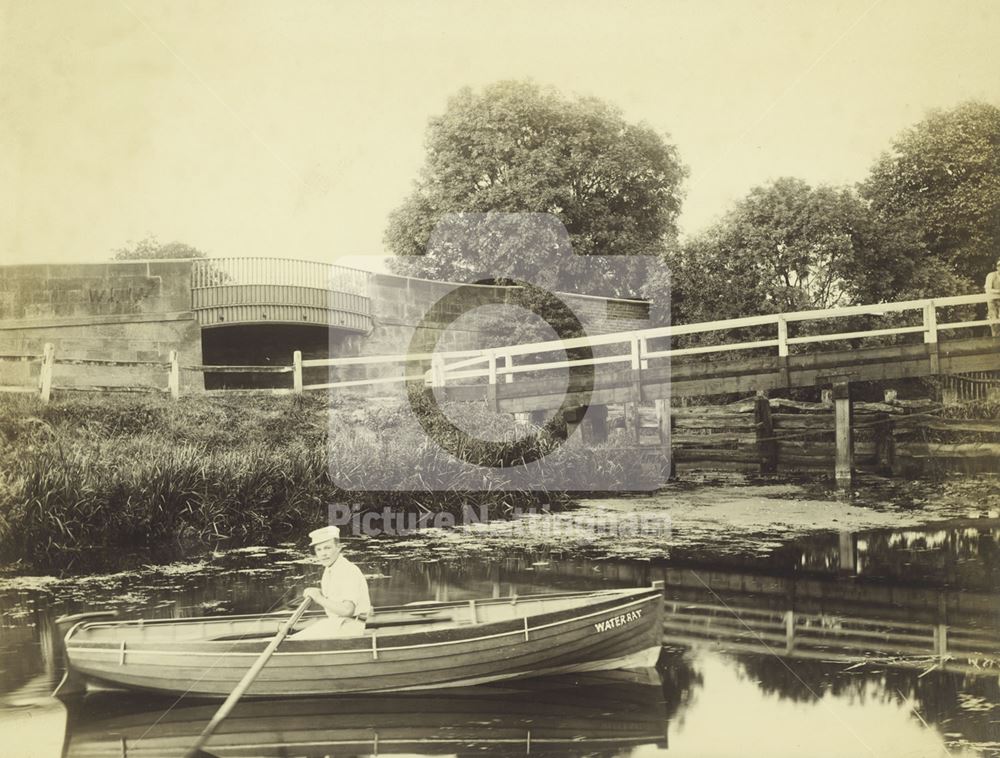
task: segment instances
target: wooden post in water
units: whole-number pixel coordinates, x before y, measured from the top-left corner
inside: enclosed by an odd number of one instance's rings
[[[940,661],[944,661],[948,656],[947,625],[940,623],[933,626],[933,637],[934,655],[938,657]]]
[[[874,427],[874,439],[876,450],[877,469],[879,474],[887,476],[891,475],[895,466],[895,440],[893,432],[894,421],[890,413],[881,413]]]
[[[774,438],[774,434],[769,401],[765,393],[759,391],[755,398],[754,412],[756,444],[761,474],[777,472],[778,464],[778,444]]]
[[[45,343],[43,351],[42,362],[40,369],[39,380],[39,396],[42,403],[47,404],[50,400],[54,363],[54,353],[55,349],[53,343]]]
[[[785,653],[790,654],[794,651],[795,643],[795,629],[796,623],[794,611],[790,610],[785,612],[784,616],[785,630]]]
[[[841,531],[838,536],[839,556],[839,568],[841,572],[850,573],[854,574],[856,567],[856,561],[855,542],[853,533],[848,531]]]
[[[852,407],[849,382],[845,380],[840,380],[834,383],[832,395],[834,406],[836,446],[835,479],[838,487],[846,489],[852,487],[854,474],[853,463],[853,448]]]

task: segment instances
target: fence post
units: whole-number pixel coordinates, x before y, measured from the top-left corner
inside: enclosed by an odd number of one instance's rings
[[[432,358],[431,373],[431,387],[443,387],[445,384],[445,374],[444,359],[439,355],[434,355]]]
[[[179,399],[179,367],[177,353],[176,349],[169,352],[169,364],[167,382],[167,387],[171,398],[175,400]]]
[[[933,344],[938,342],[936,307],[932,300],[924,305],[923,310],[924,343]]]
[[[488,355],[488,383],[494,386],[497,382],[497,354],[492,351]]]
[[[923,312],[924,342],[927,346],[929,363],[929,370],[931,375],[937,375],[939,372],[939,357],[937,323],[936,308],[934,301],[930,301],[924,305]]]
[[[790,654],[794,651],[795,639],[795,616],[794,611],[790,610],[785,612],[784,616],[785,628],[785,650],[786,654]]]
[[[777,320],[778,358],[778,366],[782,384],[787,387],[790,386],[790,380],[788,362],[789,349],[787,341],[788,337],[788,327],[787,320],[779,315]]]
[[[779,316],[777,322],[778,353],[779,357],[787,357],[789,353],[787,341],[788,337],[788,329],[787,320],[784,318]]]
[[[631,389],[629,402],[626,403],[624,409],[626,426],[626,430],[632,444],[637,446],[641,444],[641,427],[640,404],[642,400],[641,377],[642,365],[640,340],[638,336],[631,336],[630,343]]]
[[[497,389],[497,353],[491,350],[488,354],[488,374],[487,401],[488,405],[492,412],[496,413],[499,407],[498,402]]]
[[[55,348],[53,343],[45,343],[43,351],[42,362],[39,377],[39,396],[42,403],[48,403],[50,398],[53,374]]]
[[[302,354],[300,350],[295,350],[293,353],[293,392],[296,394],[301,394],[303,390]]]
[[[668,478],[672,479],[676,478],[676,471],[672,451],[672,425],[673,415],[671,411],[671,401],[669,397],[656,399],[655,402],[660,446],[668,467]]]
[[[513,367],[513,360],[510,354],[503,355],[505,368],[510,369]],[[507,373],[505,377],[505,383],[513,383],[514,377],[513,373]]]

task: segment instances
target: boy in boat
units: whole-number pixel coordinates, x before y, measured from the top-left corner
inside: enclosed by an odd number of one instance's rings
[[[360,569],[341,554],[342,548],[338,527],[328,526],[310,532],[311,545],[317,558],[325,567],[320,586],[306,588],[303,594],[326,611],[327,618],[319,620],[294,635],[295,639],[322,639],[334,637],[357,636],[364,632],[365,620],[372,610],[367,582]]]

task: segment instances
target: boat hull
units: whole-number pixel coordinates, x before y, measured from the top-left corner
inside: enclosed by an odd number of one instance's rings
[[[248,690],[247,697],[318,696],[367,692],[387,692],[467,686],[556,674],[653,665],[659,650],[662,622],[662,598],[658,591],[634,590],[584,596],[571,606],[544,612],[545,602],[526,598],[519,601],[527,609],[532,601],[543,611],[490,623],[440,624],[412,631],[367,632],[363,637],[321,640],[286,639]],[[169,639],[169,635],[191,633],[190,619],[167,624],[107,623],[84,624],[67,635],[66,648],[70,670],[93,684],[212,698],[226,697],[267,644],[267,639]],[[428,617],[460,608],[454,604],[429,604],[420,610]],[[501,601],[482,601],[481,612],[496,611]],[[552,601],[547,604],[567,606],[567,600]]]

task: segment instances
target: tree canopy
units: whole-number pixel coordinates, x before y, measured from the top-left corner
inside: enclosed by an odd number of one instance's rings
[[[814,188],[797,178],[783,178],[753,189],[720,222],[685,242],[679,250],[667,256],[671,271],[674,319],[686,322],[836,306],[883,299],[903,289],[913,276],[912,238],[881,223],[851,189],[821,186]],[[665,286],[654,280],[652,287]]]
[[[922,240],[929,252],[956,274],[978,279],[991,269],[1000,249],[1000,108],[980,102],[968,102],[953,109],[932,111],[925,119],[900,134],[894,141],[890,150],[879,158],[861,188],[862,194],[883,218],[894,221],[905,219],[919,228]]]
[[[155,236],[149,236],[136,242],[130,241],[124,246],[113,250],[113,260],[142,260],[165,259],[201,258],[207,258],[206,253],[192,246],[180,242],[160,243]]]
[[[527,82],[499,82],[477,93],[466,87],[450,100],[444,114],[431,120],[428,130],[426,162],[411,194],[391,215],[384,239],[395,256],[388,264],[396,273],[467,282],[470,274],[546,282],[540,275],[551,267],[556,240],[531,239],[529,244],[513,244],[477,223],[483,218],[506,213],[551,213],[565,225],[573,251],[580,256],[629,256],[660,253],[676,239],[685,168],[681,165],[676,148],[648,126],[627,123],[616,108],[593,98],[568,99],[551,90]],[[598,294],[628,295],[637,284],[594,268],[594,258],[574,272],[562,272],[557,286]],[[450,214],[462,214],[475,243],[462,246],[461,257],[446,246],[428,245],[437,223]]]

